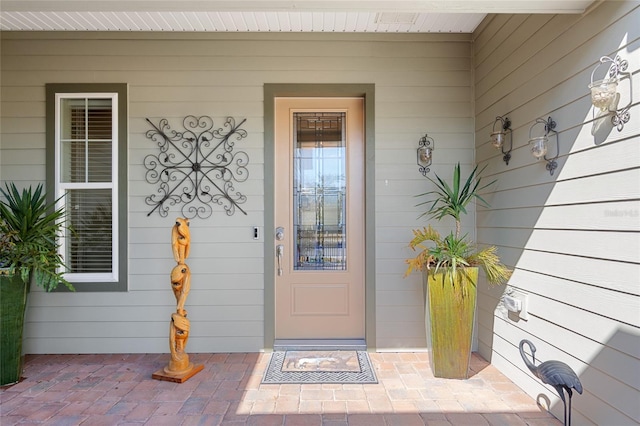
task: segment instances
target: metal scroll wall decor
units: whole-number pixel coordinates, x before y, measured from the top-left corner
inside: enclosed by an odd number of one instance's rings
[[[246,196],[236,190],[234,184],[246,181],[249,175],[247,167],[249,160],[248,155],[242,151],[234,151],[235,143],[246,137],[248,132],[241,128],[246,119],[236,124],[235,118],[227,117],[222,128],[214,129],[214,120],[208,116],[197,117],[190,115],[183,118],[183,126],[185,130],[181,132],[172,130],[167,119],[161,119],[157,125],[147,118],[152,129],[146,132],[146,137],[156,142],[160,150],[160,154],[150,154],[145,157],[144,164],[147,170],[145,178],[149,184],[159,184],[156,193],[145,198],[146,205],[153,206],[147,217],[157,210],[162,217],[167,216],[171,206],[182,204],[181,212],[184,217],[191,219],[197,217],[204,219],[211,216],[215,205],[222,206],[227,215],[231,216],[238,210],[247,215],[240,205],[246,202]]]

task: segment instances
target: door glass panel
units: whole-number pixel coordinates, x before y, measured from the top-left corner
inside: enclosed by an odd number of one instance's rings
[[[346,181],[345,176],[346,158],[345,113],[341,112],[320,113],[294,112],[293,205],[293,219],[295,242],[294,270],[346,270]]]

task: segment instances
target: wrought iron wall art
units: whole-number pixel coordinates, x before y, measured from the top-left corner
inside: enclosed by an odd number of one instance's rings
[[[246,119],[236,124],[235,118],[227,117],[222,128],[214,129],[214,120],[208,116],[197,117],[190,115],[183,118],[183,132],[172,130],[167,119],[162,118],[156,126],[148,117],[146,121],[152,126],[152,130],[146,131],[146,137],[156,142],[160,150],[160,154],[150,154],[145,157],[144,164],[147,170],[145,178],[149,184],[159,184],[156,193],[145,198],[146,205],[153,206],[147,217],[157,210],[162,217],[166,217],[171,206],[183,204],[181,210],[183,216],[190,219],[197,217],[206,218],[211,216],[215,205],[220,205],[228,216],[233,215],[237,209],[247,215],[240,205],[246,202],[246,196],[236,190],[233,183],[246,181],[249,175],[247,167],[249,160],[248,155],[242,151],[234,151],[235,143],[246,137],[248,132],[240,128]]]

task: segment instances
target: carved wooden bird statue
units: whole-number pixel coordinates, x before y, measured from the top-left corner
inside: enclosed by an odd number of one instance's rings
[[[190,280],[191,274],[189,268],[186,264],[178,264],[171,270],[171,284],[176,299],[177,307],[177,313],[182,316],[187,316],[187,311],[183,309],[190,290]]]
[[[566,364],[560,361],[553,360],[544,362],[535,367],[535,356],[536,348],[533,343],[523,338],[519,345],[520,354],[529,370],[544,383],[554,387],[562,400],[564,405],[564,426],[571,426],[571,409],[572,389],[574,389],[581,395],[583,390],[580,380],[574,371]],[[532,356],[531,362],[524,351],[524,343],[529,346]],[[565,389],[569,397],[568,411],[564,394]]]
[[[175,224],[172,229],[172,235],[171,237],[173,254],[176,262],[180,264],[184,263],[186,258],[189,256],[190,246],[190,239],[189,220],[182,218],[177,218]]]

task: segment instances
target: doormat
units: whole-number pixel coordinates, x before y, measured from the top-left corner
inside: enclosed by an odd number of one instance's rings
[[[327,383],[339,384],[343,383],[354,384],[363,384],[378,383],[366,351],[277,351],[272,353],[270,361],[262,381],[263,384],[281,384],[292,383],[296,384]]]

